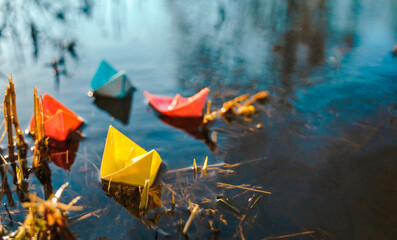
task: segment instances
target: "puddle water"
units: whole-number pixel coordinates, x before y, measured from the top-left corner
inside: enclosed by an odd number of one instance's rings
[[[79,204],[85,207],[82,212],[69,212],[71,230],[79,239],[126,239],[183,238],[178,222],[189,218],[188,199],[201,207],[188,232],[188,238],[251,239],[273,239],[279,236],[301,233],[293,239],[397,239],[397,164],[395,160],[397,153],[397,58],[393,57],[392,48],[397,42],[397,4],[390,0],[280,1],[276,0],[239,2],[226,0],[208,1],[110,1],[64,1],[60,4],[43,1],[17,1],[0,3],[5,19],[0,21],[1,77],[0,87],[5,90],[7,73],[13,72],[15,78],[19,119],[22,127],[27,128],[33,111],[33,86],[54,96],[84,119],[83,140],[54,149],[54,163],[50,163],[53,190],[66,182],[70,183],[61,200],[67,202],[80,195]],[[165,163],[156,188],[151,191],[149,208],[142,217],[137,206],[137,191],[126,186],[108,186],[100,182],[99,169],[109,123],[147,150],[156,149]],[[190,96],[207,86],[212,90],[209,96],[215,107],[241,94],[269,90],[272,96],[265,104],[255,104],[259,111],[248,121],[240,117],[214,121],[204,132],[196,128],[197,120],[174,122],[166,118],[158,118],[143,97],[143,90],[156,94]],[[87,97],[90,81],[103,58],[118,70],[125,70],[136,90],[128,100],[120,101]],[[210,165],[228,163],[222,170],[208,169],[207,176],[198,172],[195,179],[191,170],[172,172],[176,169],[192,167],[194,158],[201,167],[207,155]],[[44,189],[32,173],[27,180],[31,191],[44,198]],[[25,214],[13,188],[16,207],[12,209],[14,220],[22,222]],[[70,162],[64,165],[62,149],[71,149]],[[2,224],[8,224],[7,213],[2,209]],[[175,210],[170,212],[173,192],[176,202]],[[237,185],[244,188],[228,188],[225,184]],[[1,149],[7,149],[4,139]],[[255,187],[256,191],[243,189]],[[271,191],[271,195],[259,191]]]

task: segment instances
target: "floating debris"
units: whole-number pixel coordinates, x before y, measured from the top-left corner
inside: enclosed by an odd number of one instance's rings
[[[253,105],[254,102],[268,98],[270,94],[268,91],[261,91],[250,97],[250,94],[244,94],[224,103],[220,109],[215,110],[211,112],[211,101],[208,101],[206,113],[203,118],[203,124],[207,124],[215,119],[223,116],[228,113],[235,115],[241,115],[248,116],[256,112],[256,108]]]
[[[312,234],[316,232],[314,231],[306,231],[304,232],[292,234],[290,234],[279,236],[272,236],[264,238],[263,240],[280,239],[288,238],[293,237],[305,235]]]
[[[223,187],[229,189],[233,188],[237,188],[251,191],[267,194],[272,194],[271,192],[258,189],[254,188],[247,187],[247,185],[233,185],[220,182],[218,182],[217,185],[217,187]]]
[[[162,161],[158,153],[154,149],[148,152],[135,143],[112,126],[110,124],[109,128],[100,171],[102,179],[109,181],[128,184],[134,186],[144,186],[147,179],[150,179],[149,187],[154,183],[160,166]]]
[[[91,87],[95,94],[110,97],[119,98],[123,98],[129,93],[135,89],[132,85],[125,72],[121,71],[117,72],[112,66],[104,60],[102,60],[91,82]]]
[[[162,114],[166,115],[170,117],[201,117],[203,114],[203,109],[206,102],[207,96],[209,92],[209,88],[205,88],[193,96],[186,98],[182,97],[180,94],[176,94],[175,97],[169,97],[154,95],[144,90],[144,94],[147,99],[152,107],[157,111]]]
[[[186,235],[193,220],[199,208],[199,205],[198,204],[194,204],[193,203],[194,207],[191,211],[191,213],[184,227],[182,232],[183,232],[184,235]]]
[[[228,200],[223,197],[218,197],[215,199],[215,203],[222,203],[233,211],[238,214],[241,214],[241,211],[236,207],[231,204]]]
[[[68,204],[63,204],[58,201],[63,191],[67,184],[64,184],[57,192],[54,197],[48,200],[44,200],[36,196],[35,194],[29,195],[31,202],[22,203],[23,207],[28,208],[28,213],[23,224],[17,230],[5,238],[8,239],[55,239],[62,237],[65,239],[77,239],[70,230],[68,222],[68,217],[65,211],[82,211],[82,206],[73,206],[79,199],[79,197],[75,198]]]

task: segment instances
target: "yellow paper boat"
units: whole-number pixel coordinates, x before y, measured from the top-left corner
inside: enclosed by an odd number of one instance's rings
[[[158,153],[154,149],[148,152],[135,143],[112,126],[110,124],[109,128],[104,151],[100,170],[101,178],[108,181],[128,184],[134,186],[144,186],[145,180],[150,179],[149,188],[154,182],[162,161]]]

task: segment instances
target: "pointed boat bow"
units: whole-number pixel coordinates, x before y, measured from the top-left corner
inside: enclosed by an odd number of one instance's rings
[[[152,107],[158,112],[165,115],[172,117],[201,117],[203,113],[203,109],[206,102],[207,97],[210,90],[206,87],[196,94],[190,97],[186,98],[182,97],[178,94],[174,97],[159,96],[150,93],[144,90],[144,94],[147,99]]]
[[[101,178],[108,181],[124,183],[134,186],[144,186],[146,180],[150,179],[150,187],[154,182],[162,161],[158,153],[154,150],[147,152],[112,126],[109,126],[109,129],[101,165]]]

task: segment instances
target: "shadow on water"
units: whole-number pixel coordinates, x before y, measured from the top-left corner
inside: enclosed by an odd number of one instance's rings
[[[182,130],[190,136],[196,139],[204,142],[209,148],[211,152],[216,153],[217,151],[216,135],[206,126],[203,125],[202,121],[203,121],[202,117],[193,117],[195,118],[189,117],[190,118],[171,117],[157,112],[152,106],[151,109],[162,122],[177,129]]]
[[[52,141],[50,144],[51,147],[49,151],[50,159],[53,163],[59,167],[69,171],[74,162],[76,158],[79,147],[80,141],[77,139],[70,139],[67,141],[62,142]]]
[[[93,103],[99,108],[105,111],[115,118],[123,123],[123,124],[128,125],[128,124],[130,120],[130,112],[132,111],[132,107],[133,97],[135,90],[123,97],[122,99],[116,98],[106,97],[104,96],[94,95],[94,99]]]
[[[140,194],[139,188],[121,184],[114,183],[109,187],[108,182],[102,182],[102,190],[106,192],[107,196],[111,198],[124,207],[134,216],[138,218],[142,218],[144,214],[144,211],[139,209],[140,199],[141,192]],[[149,193],[148,207],[146,211],[160,208],[162,204],[161,203],[161,196],[162,190],[160,185],[150,188]],[[155,221],[150,224],[154,226],[159,222]]]
[[[163,122],[171,126],[184,131],[191,136],[199,140],[205,139],[204,138],[202,132],[200,129],[202,124],[202,119],[201,117],[197,118],[177,118],[169,117],[165,115],[158,115],[158,118]]]

